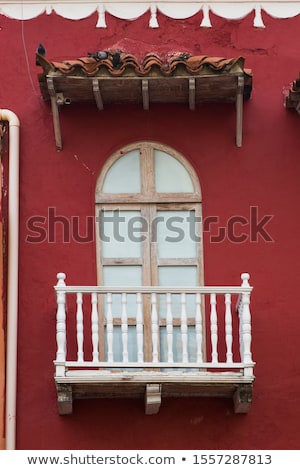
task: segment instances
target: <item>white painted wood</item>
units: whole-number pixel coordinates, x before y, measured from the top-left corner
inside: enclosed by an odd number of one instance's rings
[[[170,372],[174,369],[206,369],[204,368],[214,369],[214,365],[218,369],[224,369],[223,374],[230,374],[227,369],[236,369],[241,377],[244,375],[241,369],[246,368],[243,362],[236,362],[232,363],[220,362],[216,365],[209,362],[202,362],[201,364],[194,362],[184,363],[180,361],[170,363],[165,361],[159,362],[145,362],[141,364],[129,361],[126,365],[126,372],[128,372],[128,368],[132,369],[132,373],[136,369],[140,370],[141,368],[146,369],[169,369]],[[84,368],[91,367],[89,368],[120,369],[124,368],[124,363],[119,361],[107,362],[108,361],[94,363],[93,361],[86,361],[79,363],[76,361],[66,361],[65,364],[68,367]],[[203,374],[213,375],[216,372],[203,372]],[[248,368],[254,367],[255,363],[251,363]],[[84,372],[88,374],[91,372],[89,370]],[[175,372],[182,375],[182,371]],[[197,374],[202,372],[201,370],[196,372]]]
[[[228,372],[232,369],[246,378],[253,377],[253,363],[251,351],[251,331],[250,298],[251,288],[248,274],[242,274],[242,285],[235,287],[164,287],[153,286],[145,287],[65,286],[65,274],[58,273],[58,282],[55,288],[57,295],[57,321],[56,334],[57,338],[56,377],[65,377],[67,367],[74,367],[84,370],[88,368],[124,368],[133,370],[154,368],[172,370],[176,368],[184,370],[199,369],[199,373],[206,368],[213,369],[222,369]],[[76,317],[77,359],[66,360],[66,295],[77,304]],[[93,355],[92,360],[86,361],[83,356],[84,328],[83,293],[91,295],[92,310],[91,314]],[[212,349],[211,361],[203,361],[203,346],[202,299],[205,295],[209,295],[210,307],[210,330]],[[104,326],[107,334],[107,358],[103,361],[99,361],[99,336],[97,299],[99,294],[105,294],[103,306],[105,314]],[[231,304],[233,295],[239,296],[238,310],[240,325],[239,337],[241,358],[234,362],[232,351],[233,337]],[[149,299],[151,293],[151,317],[150,321],[152,340],[149,359],[144,358],[144,317],[143,306]],[[217,294],[222,293],[225,297],[225,331],[218,330]],[[195,330],[197,350],[191,362],[189,362],[188,337],[189,326],[194,326]],[[114,328],[121,328],[122,358],[114,359]],[[136,329],[136,338],[137,348],[135,359],[129,359],[128,346],[129,348],[129,327]],[[160,327],[166,330],[166,355],[160,356]],[[226,362],[218,362],[218,341],[226,343]],[[159,306],[163,309],[162,318],[158,319],[157,294],[165,295],[166,301]],[[182,350],[182,356],[174,360],[175,333],[177,342]],[[114,306],[112,293],[121,295],[121,302],[117,302],[117,315],[113,313]],[[135,294],[135,301],[129,306],[127,294]],[[186,293],[193,293],[194,305],[187,301]],[[180,303],[172,298],[172,294],[180,295]],[[178,313],[174,311],[176,303]]]
[[[172,319],[173,321],[172,312],[172,301],[171,294],[168,292],[166,295],[167,313],[166,320],[167,346],[167,359],[168,363],[172,363],[174,362],[173,353],[173,326]]]
[[[197,356],[197,361],[195,361],[199,364],[203,362],[202,345],[203,332],[202,323],[201,302],[201,294],[197,292],[196,297],[196,326],[195,324],[196,332]]]
[[[212,27],[211,21],[210,20],[209,11],[210,9],[208,4],[207,3],[203,5],[203,10],[202,8],[203,14],[203,18],[200,26],[203,27]]]
[[[107,27],[105,17],[105,8],[103,4],[99,4],[98,7],[98,20],[96,26],[98,28],[105,28]]]
[[[237,286],[203,286],[199,287],[193,286],[144,286],[110,286],[66,286],[62,288],[57,285],[54,288],[56,292],[75,293],[79,291],[90,293],[94,292],[101,293],[105,293],[109,292],[114,293],[119,293],[123,292],[136,294],[137,292],[148,293],[166,294],[167,292],[172,294],[176,293],[179,294],[183,292],[187,294],[194,294],[198,293],[203,294],[208,294],[212,293],[217,294],[224,294],[228,293],[235,294],[242,294],[246,292],[251,293],[253,288],[251,286],[247,287]]]
[[[151,316],[152,338],[152,362],[158,362],[159,360],[159,351],[158,347],[159,341],[158,317],[157,310],[157,300],[156,293],[152,293],[151,296]]]
[[[214,293],[210,294],[210,301],[211,309],[210,314],[211,334],[212,356],[212,363],[217,363],[218,361],[218,354],[217,350],[218,336],[217,317],[216,304],[216,295],[217,294]]]
[[[57,304],[56,327],[56,337],[57,345],[56,362],[61,363],[56,366],[56,375],[61,376],[65,376],[65,368],[63,364],[66,360],[66,296],[63,290],[65,286],[65,281],[66,275],[63,273],[58,273],[57,278],[58,282],[56,287],[60,288],[60,290],[57,294]]]
[[[141,293],[137,293],[137,301],[136,299],[137,305],[136,325],[137,341],[137,359],[138,363],[142,363],[144,361],[143,346],[143,323],[142,302],[142,295]]]
[[[242,345],[241,354],[241,358],[244,364],[252,364],[251,343],[252,338],[251,333],[251,326],[250,301],[250,296],[248,292],[244,292],[241,297],[240,312],[240,325],[241,323],[240,332],[240,341]],[[249,282],[250,275],[244,272],[241,277],[242,279],[242,287],[248,288]],[[245,369],[245,374],[252,374],[252,369]]]
[[[226,339],[225,337],[226,343],[226,362],[230,364],[233,360],[232,347],[233,336],[232,338],[232,325],[231,304],[231,294],[226,293],[228,294],[225,294],[225,331]]]
[[[186,301],[186,294],[182,292],[181,297],[181,334],[182,354],[182,362],[187,363],[188,361],[188,331],[187,322]]]
[[[123,357],[123,363],[127,363],[128,361],[128,327],[127,306],[127,295],[126,293],[122,293],[121,304],[122,304],[121,323],[122,339]]]
[[[204,3],[199,0],[194,0],[177,2],[177,0],[161,0],[153,4],[147,0],[134,0],[122,2],[118,0],[106,0],[104,4],[97,0],[47,0],[0,0],[0,14],[19,20],[30,20],[46,12],[48,15],[54,13],[67,19],[78,20],[88,17],[98,11],[98,20],[95,27],[107,28],[105,16],[105,11],[120,19],[135,20],[148,11],[149,15],[149,28],[155,28],[159,27],[157,19],[157,9],[166,16],[173,19],[185,19],[189,18],[202,10],[203,16],[201,27],[212,27],[210,16],[210,11],[223,18],[233,20],[245,18],[254,11],[254,27],[264,27],[261,13],[262,9],[275,18],[290,18],[300,14],[300,2],[296,0],[265,0],[259,3],[249,0],[209,0]]]
[[[83,355],[83,309],[82,311],[83,296],[81,292],[78,292],[76,301],[77,305],[76,321],[77,339],[77,354],[78,360],[79,362],[84,360]]]
[[[112,293],[108,291],[107,296],[107,307],[106,320],[107,340],[107,361],[109,362],[113,362],[113,323],[112,302]]]
[[[92,310],[91,317],[92,331],[93,361],[96,362],[99,360],[99,330],[98,326],[99,324],[98,311],[97,294],[92,292],[91,296]]]
[[[157,8],[156,4],[151,4],[150,8],[151,12],[151,16],[150,20],[149,25],[151,28],[158,28],[159,26],[157,19]]]
[[[159,384],[147,384],[146,386],[145,401],[145,414],[149,415],[156,414],[158,413],[161,403],[161,385]]]

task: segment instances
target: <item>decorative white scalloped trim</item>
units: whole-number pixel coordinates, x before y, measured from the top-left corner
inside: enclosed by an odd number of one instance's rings
[[[121,19],[134,20],[149,11],[149,27],[158,28],[157,11],[172,19],[186,19],[201,11],[203,15],[200,27],[211,27],[210,11],[223,18],[233,20],[244,18],[253,11],[255,12],[253,23],[255,27],[264,27],[262,16],[262,10],[276,18],[290,18],[300,14],[300,1],[291,1],[283,0],[279,1],[267,0],[260,2],[241,0],[233,0],[229,2],[225,0],[192,1],[188,0],[177,1],[173,0],[161,0],[154,2],[143,0],[107,0],[103,2],[96,0],[45,0],[41,1],[35,0],[0,0],[0,14],[19,20],[28,20],[36,17],[44,13],[50,14],[54,11],[59,15],[67,19],[78,20],[85,18],[98,11],[98,20],[95,27],[107,28],[105,12]]]

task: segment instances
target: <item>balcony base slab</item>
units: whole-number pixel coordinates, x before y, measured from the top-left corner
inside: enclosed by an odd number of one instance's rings
[[[125,380],[111,383],[107,381],[103,382],[99,381],[85,382],[67,379],[67,382],[63,382],[65,378],[57,378],[56,382],[58,411],[60,415],[65,415],[72,414],[73,408],[73,401],[81,399],[110,398],[137,398],[144,399],[145,403],[145,414],[154,414],[158,413],[161,403],[162,398],[173,397],[224,397],[233,399],[234,413],[247,413],[251,407],[252,401],[252,386],[253,378],[248,381],[238,382],[218,381],[208,382],[188,382],[188,380],[172,382],[166,380],[161,383],[149,383]]]

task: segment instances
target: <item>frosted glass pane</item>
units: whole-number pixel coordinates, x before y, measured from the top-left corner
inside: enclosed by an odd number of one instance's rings
[[[104,285],[109,286],[142,286],[142,270],[141,266],[104,266],[103,271]],[[127,294],[127,313],[128,317],[136,317],[137,304],[136,301],[136,294]],[[121,294],[112,294],[112,302],[113,318],[120,318],[122,313],[121,304]],[[105,315],[107,311],[107,306],[106,304],[107,300],[105,295]]]
[[[108,171],[105,178],[102,190],[103,193],[139,193],[141,190],[140,161],[140,154],[139,150],[134,150],[129,152],[117,160]]]
[[[158,211],[156,220],[157,220],[156,226],[158,255],[159,258],[195,258],[197,253],[196,234],[198,230],[195,224],[195,218],[194,211]]]
[[[183,165],[176,159],[165,152],[159,150],[155,150],[155,183],[156,191],[162,193],[194,192],[193,182],[189,174]]]
[[[115,326],[113,330],[113,355],[114,361],[119,362],[123,362],[123,353],[122,334],[121,327]],[[128,341],[127,345],[128,353],[128,358],[130,362],[137,362],[137,341],[136,326],[128,326]],[[105,352],[107,358],[107,336],[105,333]]]
[[[176,286],[180,287],[189,286],[198,286],[197,271],[197,266],[166,266],[158,268],[158,280],[160,286]],[[188,317],[194,317],[196,310],[196,296],[193,294],[186,294],[186,309]],[[174,318],[180,318],[181,314],[181,294],[172,294],[172,314]],[[166,302],[166,295],[159,295],[159,314],[161,318],[166,318],[167,305]]]
[[[175,362],[182,362],[182,340],[181,331],[180,327],[173,327],[173,357]],[[197,348],[195,330],[195,326],[189,326],[188,329],[188,362],[195,362],[197,357]],[[160,327],[160,362],[167,362],[167,336],[165,327]]]
[[[145,237],[145,232],[147,228],[144,227],[145,223],[145,219],[141,217],[140,211],[101,211],[99,224],[100,222],[99,232],[102,243],[102,254],[103,258],[137,258],[142,256],[141,240]]]
[[[160,286],[179,286],[177,287],[186,286],[197,286],[197,266],[163,266],[158,268],[158,277]]]

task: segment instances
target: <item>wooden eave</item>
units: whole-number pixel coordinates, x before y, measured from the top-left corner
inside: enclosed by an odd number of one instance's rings
[[[129,65],[119,74],[110,70],[104,65],[99,67],[90,74],[77,64],[66,72],[55,67],[44,66],[44,74],[39,74],[39,82],[42,95],[45,100],[51,100],[56,144],[58,149],[62,149],[62,142],[59,118],[59,107],[67,104],[76,103],[95,102],[98,109],[102,111],[105,107],[114,104],[140,104],[144,110],[148,110],[152,103],[168,103],[187,104],[190,110],[194,110],[198,104],[210,102],[235,103],[236,107],[236,145],[241,148],[242,142],[242,130],[243,100],[250,97],[252,86],[252,76],[244,72],[243,65],[237,60],[229,69],[225,67],[220,70],[215,70],[207,64],[193,74],[182,64],[178,64],[172,72],[167,74],[160,67],[155,65],[151,67],[147,74],[139,75],[133,66]]]

